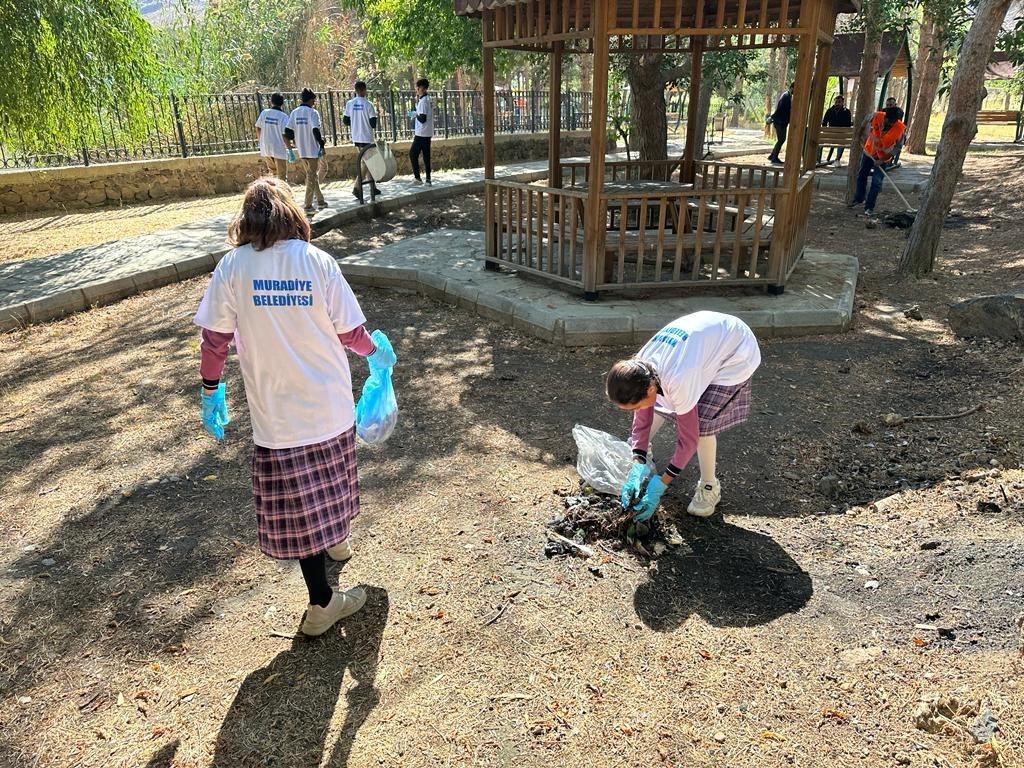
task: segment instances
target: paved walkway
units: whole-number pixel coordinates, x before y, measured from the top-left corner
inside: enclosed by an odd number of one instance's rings
[[[233,214],[224,214],[159,232],[47,256],[0,265],[0,332],[56,318],[97,305],[109,303],[143,291],[211,272],[219,258],[228,250],[226,231]],[[383,193],[374,204],[360,206],[351,193],[352,179],[327,183],[323,188],[330,207],[315,214],[312,223],[314,237],[344,224],[424,202],[483,190],[482,168],[449,171],[438,175],[432,187],[414,186],[412,177],[399,177],[380,187]],[[499,176],[529,181],[547,177],[547,161],[501,165]]]
[[[156,233],[0,265],[0,332],[50,320],[213,271],[217,260],[227,251],[226,228],[233,214],[224,214]],[[767,333],[845,330],[850,317],[857,262],[814,257],[805,260],[793,285],[814,286],[811,293],[825,298],[801,305],[801,321],[779,320],[785,307],[795,312],[798,292],[790,286],[784,300],[760,295],[748,297],[729,311],[767,313],[747,318]],[[316,214],[312,221],[314,237],[345,224],[431,200],[482,191],[482,168],[444,172],[431,188],[414,185],[411,177],[400,177],[382,186],[385,193],[376,203],[360,206],[351,195],[351,180],[329,182],[324,188],[330,207]],[[601,343],[600,338],[617,339],[649,332],[642,319],[628,319],[628,334],[621,320],[609,320],[608,310],[633,318],[678,314],[681,304],[671,303],[652,312],[619,302],[607,301],[596,311],[591,304],[570,315],[591,318],[580,327],[565,314],[536,324],[541,337],[564,344]],[[502,165],[496,175],[528,182],[547,177],[546,160]],[[503,282],[500,304],[513,300],[530,303],[543,300],[521,289],[523,280],[486,273]],[[727,307],[716,297],[687,298],[685,307]],[[383,265],[390,252],[375,251],[361,258]],[[486,316],[487,292],[478,304],[472,306]],[[576,305],[576,297],[564,293],[564,306]],[[597,326],[609,329],[605,336],[591,334]],[[420,274],[441,268],[417,266]],[[518,325],[514,311],[507,316],[511,324]],[[452,290],[458,290],[459,280],[452,279]],[[506,281],[512,281],[514,290],[509,294]],[[478,278],[476,264],[471,282]]]

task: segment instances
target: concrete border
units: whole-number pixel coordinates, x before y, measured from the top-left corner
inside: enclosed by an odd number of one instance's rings
[[[483,255],[483,233],[461,230],[439,230],[375,250],[338,259],[347,278],[354,285],[413,290],[426,297],[471,311],[484,318],[519,330],[554,344],[570,347],[641,344],[675,317],[701,309],[711,309],[739,316],[761,337],[783,337],[842,332],[851,326],[859,264],[855,257],[808,249],[788,282],[785,294],[776,298],[765,293],[665,298],[632,299],[611,295],[591,304],[561,289],[526,280],[511,274],[485,271]]]

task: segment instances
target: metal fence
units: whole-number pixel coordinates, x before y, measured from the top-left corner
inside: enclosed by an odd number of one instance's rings
[[[94,133],[42,150],[27,151],[17,132],[0,135],[0,168],[38,168],[85,165],[146,159],[200,156],[258,150],[254,124],[261,110],[270,106],[269,93],[258,92],[243,94],[221,94],[152,96],[144,108],[144,124],[129,127],[123,114],[114,110],[100,111]],[[497,133],[548,131],[553,111],[546,91],[497,91],[494,95]],[[444,90],[433,92],[435,119],[435,137],[475,136],[483,134],[483,95],[480,91]],[[414,90],[371,91],[368,95],[378,114],[377,137],[390,141],[412,139],[414,123],[406,114],[415,107],[417,99]],[[334,146],[350,143],[350,132],[343,122],[344,105],[355,93],[331,89],[318,94],[317,107],[321,115],[323,137]],[[591,94],[586,92],[563,92],[558,111],[563,130],[590,129]],[[286,112],[299,105],[299,92],[283,92]]]

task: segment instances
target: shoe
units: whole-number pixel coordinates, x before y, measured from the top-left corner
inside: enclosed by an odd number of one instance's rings
[[[300,630],[304,635],[312,637],[321,635],[328,631],[336,622],[357,612],[362,608],[366,601],[366,595],[363,589],[358,586],[342,592],[334,592],[328,606],[324,607],[313,605],[308,606]]]
[[[326,200],[320,200],[318,203],[318,208],[321,209],[325,209],[329,206]]]
[[[413,184],[418,186],[423,184],[423,182],[420,178],[416,178],[413,180]]]
[[[774,165],[784,165],[784,161],[781,160],[777,158],[775,158],[770,160],[770,162]]]
[[[346,539],[327,550],[328,557],[336,562],[342,562],[346,561],[352,557],[354,552],[348,539]]]
[[[426,185],[427,186],[432,186],[432,181],[429,179],[427,179],[425,183]]]
[[[768,158],[767,159],[771,161],[777,160],[776,156],[770,155],[766,157]]]
[[[312,205],[308,205],[310,206],[304,206],[303,210],[307,213],[314,213],[317,211],[317,207]]]
[[[866,216],[870,217],[874,216],[874,212],[873,209],[869,209],[865,208],[864,212]]]
[[[863,204],[863,201],[853,200],[855,201],[852,201],[846,205],[847,208],[852,209],[857,207]]]
[[[709,483],[698,481],[694,496],[686,509],[689,514],[700,517],[708,517],[712,515],[721,499],[721,489],[720,482],[716,479]]]

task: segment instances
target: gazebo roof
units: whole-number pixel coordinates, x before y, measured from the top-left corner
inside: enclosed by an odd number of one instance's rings
[[[848,77],[859,77],[864,49],[864,33],[847,33],[834,36],[829,72],[829,76]],[[908,39],[906,32],[887,32],[883,34],[879,67],[879,75],[889,73],[895,77],[905,76],[911,65]]]
[[[457,15],[480,15],[483,11],[512,6],[528,4],[531,0],[453,0]],[[637,11],[641,17],[647,18],[653,17],[655,7],[660,8],[667,7],[672,4],[668,2],[663,3],[659,0],[639,0]],[[837,13],[856,13],[860,7],[860,0],[836,0],[835,8]],[[747,9],[747,3],[741,3],[741,0],[730,0],[726,5],[726,13],[736,14],[741,4]],[[584,2],[585,10],[585,16],[589,21],[590,2]],[[686,6],[696,6],[696,2],[692,0],[686,0]],[[799,9],[799,2],[792,5],[794,11]],[[751,6],[747,11],[753,13],[756,9]]]
[[[1018,69],[1009,59],[1008,55],[1004,52],[995,52],[986,66],[985,76],[985,80],[1012,79],[1015,75]]]

